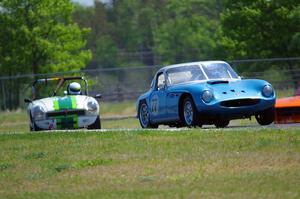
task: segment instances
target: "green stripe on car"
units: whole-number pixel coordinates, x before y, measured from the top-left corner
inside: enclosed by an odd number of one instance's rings
[[[53,101],[53,105],[54,111],[67,110],[73,110],[77,108],[77,105],[76,96],[64,96],[66,97],[59,98],[59,97],[54,99]],[[57,129],[74,128],[78,128],[78,116],[76,115],[69,115],[67,116],[56,116],[54,117],[56,120]]]
[[[71,109],[75,109],[77,108],[76,97],[74,96],[66,96],[68,97],[59,98],[55,98],[53,101],[53,106],[54,110],[60,110]]]
[[[57,116],[55,117],[56,121],[57,130],[58,129],[78,128],[78,116],[76,115],[68,115],[67,117],[63,116]]]

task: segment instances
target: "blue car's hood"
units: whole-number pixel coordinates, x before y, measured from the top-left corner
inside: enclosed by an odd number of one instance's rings
[[[216,99],[220,99],[224,98],[228,99],[245,98],[261,98],[262,96],[262,90],[264,86],[269,84],[268,82],[261,80],[253,80],[249,79],[249,80],[230,81],[226,83],[220,83],[212,84],[208,83],[207,87],[212,90]]]
[[[219,100],[243,98],[262,98],[262,93],[261,95],[262,90],[265,85],[269,85],[269,83],[263,80],[251,79],[247,79],[245,80],[237,80],[233,81],[219,80],[212,80],[205,82],[191,82],[187,84],[175,85],[169,88],[169,92],[174,92],[179,91],[177,92],[201,93],[205,90],[209,90],[213,91],[214,97],[214,98]]]

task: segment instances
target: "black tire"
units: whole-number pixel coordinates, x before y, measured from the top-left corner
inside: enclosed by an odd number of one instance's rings
[[[30,126],[30,131],[41,131],[44,129],[39,128],[33,121],[33,127]]]
[[[101,123],[100,118],[98,115],[97,118],[94,123],[89,126],[88,125],[88,129],[101,129]]]
[[[257,121],[260,125],[268,125],[272,123],[273,123],[274,119],[274,108],[270,108],[266,110],[258,113],[255,116],[255,117]]]
[[[198,124],[199,129],[200,127],[201,129],[203,125],[200,121]]]
[[[198,113],[195,106],[194,102],[191,97],[188,96],[183,99],[183,103],[181,104],[180,113],[182,123],[186,126],[190,128],[190,127],[194,127],[198,125],[199,124],[198,119]]]
[[[150,121],[149,107],[148,106],[146,102],[145,101],[141,101],[139,104],[138,111],[138,116],[140,124],[142,128],[158,128],[158,124],[152,124]]]
[[[224,120],[217,120],[214,125],[218,128],[224,128],[228,126],[230,122],[230,120],[226,120],[222,119]]]

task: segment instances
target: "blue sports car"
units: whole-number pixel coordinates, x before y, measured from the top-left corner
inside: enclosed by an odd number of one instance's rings
[[[172,127],[180,127],[185,126],[189,127],[196,126],[201,126],[205,124],[214,125],[219,128],[223,128],[229,125],[230,120],[255,117],[257,121],[260,125],[267,125],[272,123],[274,119],[275,92],[271,84],[263,80],[251,79],[243,79],[231,68],[229,64],[223,61],[206,61],[204,62],[198,62],[186,63],[168,66],[161,68],[156,74],[152,81],[150,90],[139,97],[137,103],[137,114],[142,128],[156,128],[161,124],[168,125]]]

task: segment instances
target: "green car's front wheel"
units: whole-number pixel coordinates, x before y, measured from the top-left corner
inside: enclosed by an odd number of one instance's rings
[[[88,125],[88,129],[101,129],[101,123],[100,118],[98,115],[97,118],[95,122],[89,126]]]

